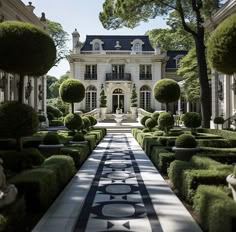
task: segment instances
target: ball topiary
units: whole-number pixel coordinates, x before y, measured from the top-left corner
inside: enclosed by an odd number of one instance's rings
[[[46,121],[46,117],[43,115],[39,114],[38,117],[39,122],[41,123]]]
[[[235,44],[236,38],[236,14],[234,14],[221,23],[212,34],[208,42],[207,49],[207,56],[210,63],[212,67],[216,69],[217,71],[228,74],[232,74],[236,72],[235,60],[236,58],[236,48]]]
[[[58,134],[53,132],[48,132],[50,133],[47,133],[43,139],[43,144],[46,145],[56,145],[60,144],[60,140]]]
[[[97,124],[97,122],[96,118],[90,115],[86,117],[90,120],[91,127],[92,126],[93,126]]]
[[[156,126],[157,124],[156,120],[152,118],[148,118],[145,122],[145,126],[150,130]]]
[[[156,100],[162,103],[166,103],[166,111],[168,111],[168,103],[177,101],[179,99],[180,95],[180,88],[177,82],[171,79],[165,78],[156,82],[156,83],[154,86],[154,96]]]
[[[145,123],[147,119],[151,118],[152,117],[148,116],[145,115],[140,121],[140,122],[144,127],[145,125]]]
[[[193,112],[189,112],[185,113],[185,115],[183,119],[184,124],[187,128],[191,128],[192,134],[196,133],[195,132],[195,129],[200,126],[201,126],[201,117],[199,113]]]
[[[73,139],[71,140],[76,141],[84,141],[85,139],[83,133],[77,132],[73,137]]]
[[[82,119],[79,115],[75,114],[68,114],[64,119],[64,124],[69,130],[73,131],[81,129],[82,125]]]
[[[155,112],[152,114],[152,118],[156,120],[157,122],[160,115],[160,113],[159,112]]]
[[[90,128],[91,124],[89,118],[84,116],[83,118],[82,116],[82,120],[84,125],[84,129],[88,130]]]
[[[71,103],[72,111],[73,114],[74,112],[74,103],[76,102],[80,102],[84,99],[85,93],[85,88],[83,84],[79,80],[73,79],[68,79],[64,81],[63,82],[60,86],[59,92],[61,99],[65,102]]]
[[[175,145],[178,148],[195,148],[197,145],[197,143],[195,139],[192,135],[188,134],[183,134],[179,136],[178,136],[176,140]]]
[[[167,112],[163,112],[165,113],[161,113],[158,119],[158,124],[160,129],[165,131],[165,134],[168,134],[168,132],[172,127],[173,129],[174,123],[174,118],[172,114]]]
[[[22,149],[21,137],[26,136],[30,136],[35,133],[37,132],[39,125],[38,115],[32,107],[28,105],[12,101],[14,102],[6,102],[0,105],[0,138],[14,138],[17,140],[17,144],[18,150]]]
[[[54,118],[58,118],[62,116],[62,112],[56,107],[51,105],[47,105],[47,115],[49,113],[53,114]]]
[[[215,117],[214,119],[214,123],[217,124],[223,124],[225,120],[224,119],[223,117]]]

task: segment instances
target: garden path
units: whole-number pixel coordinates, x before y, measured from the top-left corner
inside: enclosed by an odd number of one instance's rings
[[[80,232],[84,231],[89,232],[109,232],[123,232],[127,231],[134,232],[200,232],[201,230],[181,202],[176,196],[145,154],[139,145],[130,133],[109,133],[96,148],[91,155],[58,198],[33,230],[35,232]]]

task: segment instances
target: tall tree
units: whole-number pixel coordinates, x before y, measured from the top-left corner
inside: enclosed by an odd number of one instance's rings
[[[205,32],[203,25],[205,17],[208,17],[213,11],[219,7],[220,0],[106,0],[103,5],[103,12],[100,13],[100,20],[106,29],[116,29],[124,26],[134,28],[141,21],[146,21],[155,18],[159,15],[166,15],[173,13],[177,15],[180,20],[183,29],[190,34],[193,38],[196,49],[197,57],[199,78],[202,119],[202,127],[210,127],[211,107],[210,91],[207,72],[207,65],[206,61],[204,40]]]
[[[49,20],[46,20],[49,33],[51,36],[55,44],[57,50],[57,54],[54,66],[57,66],[62,59],[64,59],[67,54],[68,49],[66,45],[66,43],[69,39],[68,36],[69,36],[67,32],[65,31],[60,23]]]
[[[197,63],[196,51],[194,48],[189,51],[187,55],[181,59],[177,73],[181,76],[183,77],[184,81],[183,87],[181,91],[182,92],[184,97],[187,101],[194,102],[198,101],[200,98],[200,87],[199,83]]]

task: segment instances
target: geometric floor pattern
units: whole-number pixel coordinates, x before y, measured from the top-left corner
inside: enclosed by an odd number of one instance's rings
[[[201,232],[200,228],[180,201],[173,192],[137,142],[130,133],[120,133],[108,133],[76,174],[34,228],[32,232],[139,232]]]
[[[162,231],[158,218],[153,207],[152,203],[141,176],[140,171],[130,146],[126,135],[113,135],[110,139],[107,146],[98,168],[93,182],[76,225],[75,232],[86,231],[138,231],[136,232]]]

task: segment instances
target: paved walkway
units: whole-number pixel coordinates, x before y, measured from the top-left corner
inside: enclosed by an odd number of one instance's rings
[[[131,134],[108,134],[97,147],[92,154],[51,207],[33,230],[35,232],[80,232],[84,231],[89,232],[123,232],[127,231],[134,232],[200,232],[201,230],[188,212],[163,179]]]

